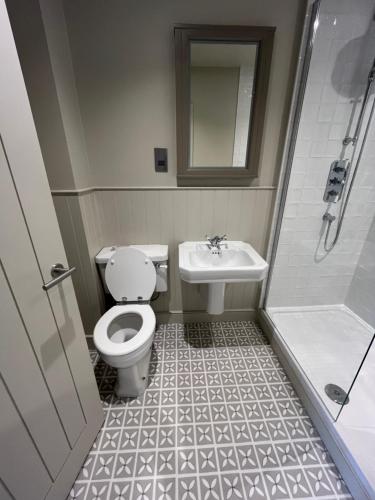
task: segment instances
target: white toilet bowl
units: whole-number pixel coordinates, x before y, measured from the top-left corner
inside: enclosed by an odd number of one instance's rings
[[[118,304],[106,312],[98,321],[94,330],[94,343],[103,360],[113,367],[117,368],[118,375],[115,390],[118,397],[136,397],[143,393],[147,386],[152,344],[155,328],[155,314],[148,303],[155,289],[156,279],[156,270],[151,260],[140,250],[128,247],[119,247],[108,260],[105,271],[105,281],[111,294]]]
[[[154,335],[156,322],[155,315],[151,307],[146,304],[128,304],[124,305],[116,305],[106,312],[99,320],[94,329],[94,343],[102,358],[108,365],[117,368],[118,377],[115,390],[118,397],[135,397],[143,393],[147,386],[152,343]]]

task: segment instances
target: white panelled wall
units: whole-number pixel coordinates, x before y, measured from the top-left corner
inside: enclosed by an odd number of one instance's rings
[[[184,241],[204,239],[206,234],[228,234],[228,239],[249,241],[261,255],[265,257],[270,227],[275,190],[271,188],[233,189],[202,189],[164,188],[143,189],[100,190],[77,196],[54,195],[54,201],[70,265],[77,265],[77,272],[73,278],[86,333],[91,334],[103,308],[101,287],[93,258],[103,246],[115,245],[161,243],[169,245],[169,291],[152,304],[157,312],[179,312],[204,311],[206,306],[205,287],[181,282],[178,270],[178,244]],[[227,311],[239,310],[252,311],[258,307],[259,285],[251,283],[228,284],[226,292],[225,307]]]
[[[357,266],[361,252],[369,232],[375,212],[375,124],[373,120],[361,163],[346,214],[339,242],[329,254],[323,250],[325,228],[322,217],[328,205],[322,200],[330,166],[334,160],[352,156],[352,145],[345,148],[341,145],[349,124],[353,134],[367,77],[374,57],[375,33],[373,17],[374,0],[359,0],[356,4],[354,15],[352,2],[333,0],[325,0],[321,5],[319,20],[306,89],[279,242],[267,306],[272,307],[317,305],[345,303]],[[331,208],[331,213],[338,215],[339,204]],[[332,239],[335,233],[333,224],[331,234]],[[372,94],[369,107],[374,99]]]

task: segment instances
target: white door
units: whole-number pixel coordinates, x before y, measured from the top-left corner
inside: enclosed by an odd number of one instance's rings
[[[69,275],[59,283],[50,287],[52,265],[59,263],[66,267],[67,261],[55,213],[44,166],[4,0],[0,0],[0,251],[0,498],[38,500],[45,498],[56,500],[65,498],[103,422],[103,413],[86,343],[71,279]]]

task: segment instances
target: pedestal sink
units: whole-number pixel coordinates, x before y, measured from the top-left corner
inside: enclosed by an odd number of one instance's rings
[[[224,306],[225,284],[229,283],[253,281],[262,281],[266,276],[268,265],[264,260],[254,249],[250,244],[240,241],[227,241],[221,244],[218,253],[217,249],[213,249],[204,241],[196,242],[185,242],[179,245],[179,267],[181,279],[189,283],[204,283],[208,284],[208,297],[207,312],[211,314],[220,314],[224,312]]]

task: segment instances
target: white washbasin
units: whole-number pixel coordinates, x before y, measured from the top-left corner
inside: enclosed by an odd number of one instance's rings
[[[216,249],[211,249],[207,242],[198,241],[200,242],[185,242],[179,245],[179,267],[181,279],[189,283],[208,284],[208,295],[207,312],[211,314],[222,314],[224,309],[225,284],[230,283],[252,281],[262,281],[266,276],[268,265],[264,260],[254,249],[250,244],[240,241],[223,241],[220,245],[219,254]]]
[[[214,254],[206,242],[185,242],[179,245],[179,266],[181,278],[185,281],[191,283],[222,283],[252,281],[260,281],[264,279],[267,273],[268,265],[264,260],[254,249],[250,244],[240,241],[225,241],[221,245],[219,254]]]

